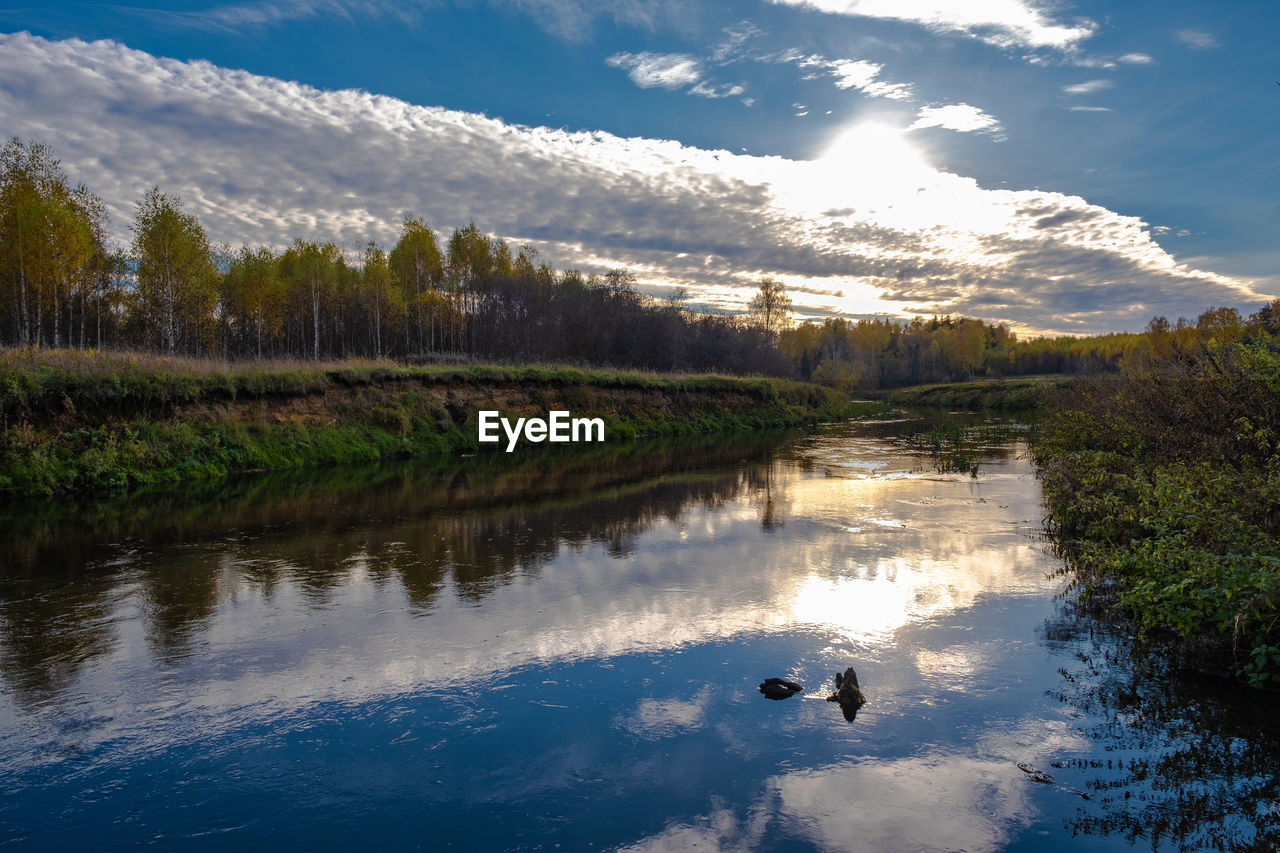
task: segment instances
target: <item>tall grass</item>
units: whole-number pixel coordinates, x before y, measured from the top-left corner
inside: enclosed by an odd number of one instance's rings
[[[130,353],[27,349],[0,351],[0,494],[30,495],[103,489],[119,490],[152,483],[216,478],[234,471],[352,462],[407,455],[447,455],[477,448],[477,405],[448,402],[452,390],[517,389],[535,408],[570,408],[580,414],[602,413],[610,440],[796,426],[850,415],[848,399],[828,388],[780,379],[731,377],[713,374],[666,374],[547,365],[462,364],[411,366],[365,360],[324,363],[291,360],[241,364]],[[286,417],[288,400],[305,396],[323,415],[317,418]],[[259,408],[203,405],[246,399],[266,399],[266,415],[245,413]]]
[[[1009,378],[935,384],[897,389],[884,394],[885,399],[893,404],[977,411],[990,410],[1009,412],[1035,412],[1045,409],[1058,394],[1080,380],[1062,376]]]
[[[782,398],[825,406],[844,398],[810,384],[774,378],[729,376],[718,374],[662,374],[642,371],[546,365],[451,364],[416,366],[364,359],[330,362],[284,359],[237,363],[222,360],[164,356],[144,353],[62,349],[50,350],[29,347],[0,349],[0,412],[12,421],[25,410],[33,414],[68,400],[75,406],[136,401],[163,404],[191,403],[204,399],[297,395],[322,392],[332,384],[353,385],[375,384],[391,379],[412,379],[423,383],[526,384],[712,392],[752,393],[762,399]]]

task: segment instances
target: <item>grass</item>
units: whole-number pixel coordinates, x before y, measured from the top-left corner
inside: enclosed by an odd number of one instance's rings
[[[241,363],[140,353],[83,350],[43,350],[29,347],[0,350],[0,414],[7,422],[66,410],[68,402],[74,408],[130,405],[171,406],[209,400],[293,396],[325,392],[329,387],[373,385],[397,378],[429,384],[521,384],[612,389],[750,393],[761,399],[827,405],[823,390],[811,384],[767,377],[742,377],[713,374],[663,374],[631,370],[591,369],[553,365],[440,365],[413,367],[386,361],[356,360],[336,362],[316,362],[288,359]]]
[[[1068,376],[1056,375],[1006,379],[987,379],[916,386],[884,392],[884,400],[897,405],[945,408],[963,410],[995,410],[1007,412],[1033,412],[1043,410],[1055,397],[1071,387],[1076,380]]]
[[[217,478],[236,471],[356,462],[401,456],[449,456],[464,451],[494,452],[492,445],[477,446],[478,409],[503,407],[492,401],[497,393],[529,413],[564,407],[578,415],[603,416],[608,440],[791,427],[849,416],[854,412],[845,396],[815,385],[778,379],[707,374],[668,374],[544,365],[437,365],[410,367],[387,362],[358,361],[319,363],[292,360],[240,364],[142,354],[24,348],[0,352],[0,413],[4,428],[0,444],[0,493],[18,496],[101,490],[119,491],[149,484]],[[261,407],[235,405],[257,400]]]

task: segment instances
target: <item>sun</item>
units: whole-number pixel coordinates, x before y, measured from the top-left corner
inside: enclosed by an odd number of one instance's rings
[[[840,129],[830,140],[820,156],[813,162],[835,169],[894,174],[908,174],[931,171],[921,151],[909,138],[906,130],[881,122],[863,122]]]
[[[917,187],[934,184],[938,175],[905,130],[882,122],[862,122],[840,129],[830,139],[819,156],[810,160],[793,162],[793,168],[775,184],[775,190],[786,205],[807,213],[826,213],[830,211],[855,211],[861,216],[870,211],[880,211],[915,194]]]
[[[845,200],[840,206],[882,206],[912,192],[923,182],[929,183],[936,174],[905,130],[879,122],[864,122],[843,129],[834,136],[820,155],[811,164],[827,184],[831,195],[841,195]]]

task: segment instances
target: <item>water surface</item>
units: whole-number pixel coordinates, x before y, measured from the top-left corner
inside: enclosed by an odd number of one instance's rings
[[[812,435],[778,435],[466,460],[445,469],[417,463],[242,479],[197,494],[161,493],[128,500],[0,507],[6,532],[0,562],[0,844],[32,849],[362,847],[491,849],[1090,850],[1150,845],[1154,816],[1186,814],[1191,827],[1157,829],[1163,844],[1195,849],[1206,827],[1229,841],[1252,843],[1276,796],[1259,778],[1275,765],[1275,729],[1215,722],[1211,736],[1253,756],[1250,772],[1234,778],[1229,761],[1203,781],[1223,802],[1217,816],[1170,807],[1170,793],[1123,761],[1176,751],[1188,704],[1154,690],[1178,714],[1146,715],[1121,701],[1154,677],[1124,668],[1115,648],[1057,603],[1060,565],[1040,532],[1043,509],[1031,466],[1012,437],[977,450],[978,473],[953,472],[904,436],[919,423],[832,426]],[[855,666],[869,703],[849,722],[824,698],[845,666]],[[766,676],[785,676],[808,688],[793,699],[769,701],[755,687]]]

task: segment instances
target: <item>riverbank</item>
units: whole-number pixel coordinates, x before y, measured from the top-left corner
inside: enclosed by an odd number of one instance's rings
[[[1078,378],[1066,375],[983,379],[964,382],[953,382],[904,387],[880,392],[875,396],[893,405],[977,411],[986,410],[1023,413],[1043,411],[1056,396],[1071,388]]]
[[[1074,580],[1088,601],[1121,611],[1141,636],[1167,651],[1179,666],[1240,678],[1256,686],[1280,687],[1280,448],[1280,354],[1262,343],[1218,347],[1193,363],[1169,359],[1128,375],[1082,383],[1069,400],[1058,401],[1031,440],[1055,534],[1069,561]]]
[[[608,442],[650,435],[669,436],[798,426],[848,416],[852,411],[845,395],[804,382],[714,375],[668,375],[615,370],[538,366],[481,365],[406,367],[387,362],[269,362],[244,365],[126,353],[12,350],[0,354],[0,495],[23,496],[125,489],[148,484],[218,478],[237,471],[288,468],[412,456],[449,456],[468,451],[502,452],[478,441],[478,411],[495,410],[514,417],[541,416],[554,409],[603,420]]]

